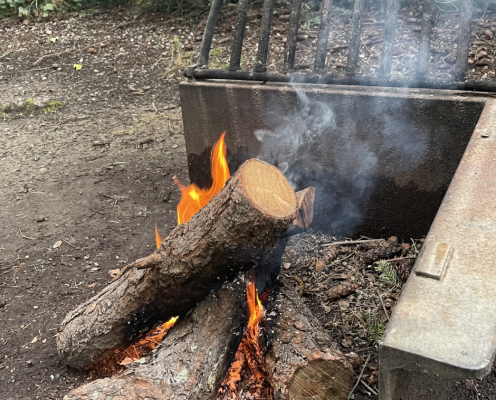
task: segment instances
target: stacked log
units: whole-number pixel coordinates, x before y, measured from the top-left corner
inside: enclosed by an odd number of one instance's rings
[[[219,387],[233,359],[246,327],[246,319],[244,287],[226,283],[253,267],[257,267],[257,288],[261,291],[277,279],[287,236],[307,229],[313,218],[314,188],[309,188],[296,194],[278,169],[258,160],[249,160],[243,164],[218,195],[186,223],[175,228],[154,253],[129,265],[118,278],[99,293],[67,315],[61,324],[57,338],[58,352],[68,365],[81,369],[94,365],[112,350],[125,348],[136,335],[151,328],[157,320],[167,320],[172,316],[181,315],[179,321],[144,363],[130,368],[114,378],[99,379],[72,391],[65,400],[103,400],[111,397],[115,400],[202,399],[215,399]],[[266,360],[276,399],[345,399],[351,386],[352,370],[342,354],[334,347],[322,327],[301,300],[286,288],[277,293],[276,317],[268,323],[268,331],[273,332],[273,338]]]

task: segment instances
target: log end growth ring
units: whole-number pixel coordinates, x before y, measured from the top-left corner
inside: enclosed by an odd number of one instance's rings
[[[266,214],[276,218],[286,218],[294,214],[296,207],[296,195],[290,184],[279,169],[265,162],[255,159],[251,159],[242,166],[241,180],[247,196],[251,200],[252,204]]]
[[[342,400],[347,398],[353,381],[353,372],[344,368],[342,363],[336,360],[315,359],[296,371],[291,382],[288,386],[288,398],[292,400],[304,400],[308,399],[331,400]]]

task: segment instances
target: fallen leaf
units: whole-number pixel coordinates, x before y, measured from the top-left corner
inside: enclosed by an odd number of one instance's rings
[[[325,267],[325,262],[320,260],[316,262],[315,267],[316,270],[319,271],[323,270]]]
[[[61,242],[60,240],[56,242],[53,246],[53,248],[57,248],[61,246],[62,244],[62,240]]]
[[[80,64],[74,64],[74,69],[76,70],[80,70],[82,69],[82,65]]]

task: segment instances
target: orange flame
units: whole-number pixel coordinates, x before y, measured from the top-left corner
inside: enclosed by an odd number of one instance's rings
[[[181,199],[177,207],[178,224],[180,225],[189,221],[197,211],[207,205],[211,198],[217,194],[225,186],[225,182],[231,177],[226,159],[226,147],[224,139],[225,133],[224,131],[213,148],[211,154],[211,172],[213,183],[211,187],[206,190],[200,189],[197,185],[193,184],[186,186],[182,185],[176,177],[173,178],[175,183],[180,189],[182,193]]]
[[[263,308],[257,293],[255,289],[255,284],[253,280],[250,280],[247,284],[247,300],[249,312],[249,318],[248,329],[252,329],[258,331],[258,324],[263,317]]]
[[[274,398],[269,376],[266,369],[264,356],[259,338],[259,324],[262,320],[264,315],[264,311],[255,288],[255,284],[254,273],[248,275],[248,280],[246,289],[249,314],[249,320],[247,330],[239,346],[234,359],[218,392],[218,400],[234,400],[240,398],[239,393],[244,392],[249,392],[251,397],[248,398],[261,398],[271,400]],[[246,379],[247,374],[250,378]]]
[[[168,332],[175,324],[179,317],[177,315],[156,328],[141,336],[132,344],[124,350],[116,349],[102,360],[88,368],[95,377],[110,377],[122,371],[125,366],[140,359],[148,354],[158,346]]]
[[[162,240],[160,236],[158,231],[157,224],[155,224],[155,233],[156,245],[157,249],[159,249],[161,244]]]

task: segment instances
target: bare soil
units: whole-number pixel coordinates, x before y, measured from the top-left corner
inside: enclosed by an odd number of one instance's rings
[[[206,14],[199,11],[197,19],[183,20],[153,13],[135,19],[133,9],[113,9],[85,18],[70,13],[50,22],[20,21],[16,18],[0,20],[0,172],[0,398],[6,400],[61,399],[70,389],[80,385],[88,378],[88,374],[69,369],[58,360],[54,338],[59,324],[67,312],[100,290],[110,280],[109,271],[150,253],[154,245],[154,223],[164,237],[176,224],[176,208],[180,195],[171,179],[175,173],[183,183],[188,181],[186,154],[177,86],[184,67],[194,61]],[[488,80],[494,76],[494,42],[482,33],[487,29],[495,31],[494,16],[488,15],[483,22],[475,24],[470,58],[486,60],[470,69],[471,76]],[[213,67],[227,65],[230,45],[228,35],[235,17],[234,8],[228,8],[221,18],[222,29],[216,34],[211,62]],[[372,43],[381,33],[378,14],[371,14],[365,28],[366,50],[359,64],[362,72],[373,71],[380,45]],[[496,399],[493,387],[496,378],[494,371],[488,380],[457,383],[456,399]],[[285,7],[275,18],[270,69],[277,69],[282,59]],[[313,46],[315,23],[308,14],[297,61],[302,67],[306,63],[305,52]],[[395,62],[399,73],[407,75],[411,70],[404,60],[411,58],[417,43],[401,42]],[[347,36],[347,13],[336,16],[332,41],[337,47]],[[435,42],[442,46],[453,32],[452,14],[440,20]],[[257,26],[255,21],[247,32],[245,65],[249,66],[255,51]],[[341,71],[347,48],[338,48],[329,59],[330,68]],[[402,20],[414,33],[419,22],[415,9],[402,10]],[[434,61],[439,66],[449,63],[452,46],[438,53]],[[365,398],[370,395],[359,385],[356,398]],[[366,373],[371,375],[378,360],[372,359]],[[324,319],[327,308],[316,302]],[[253,8],[250,15],[256,17],[260,10]],[[310,300],[316,296],[309,286]],[[435,68],[441,75],[447,68]],[[305,275],[292,270],[293,275]]]

